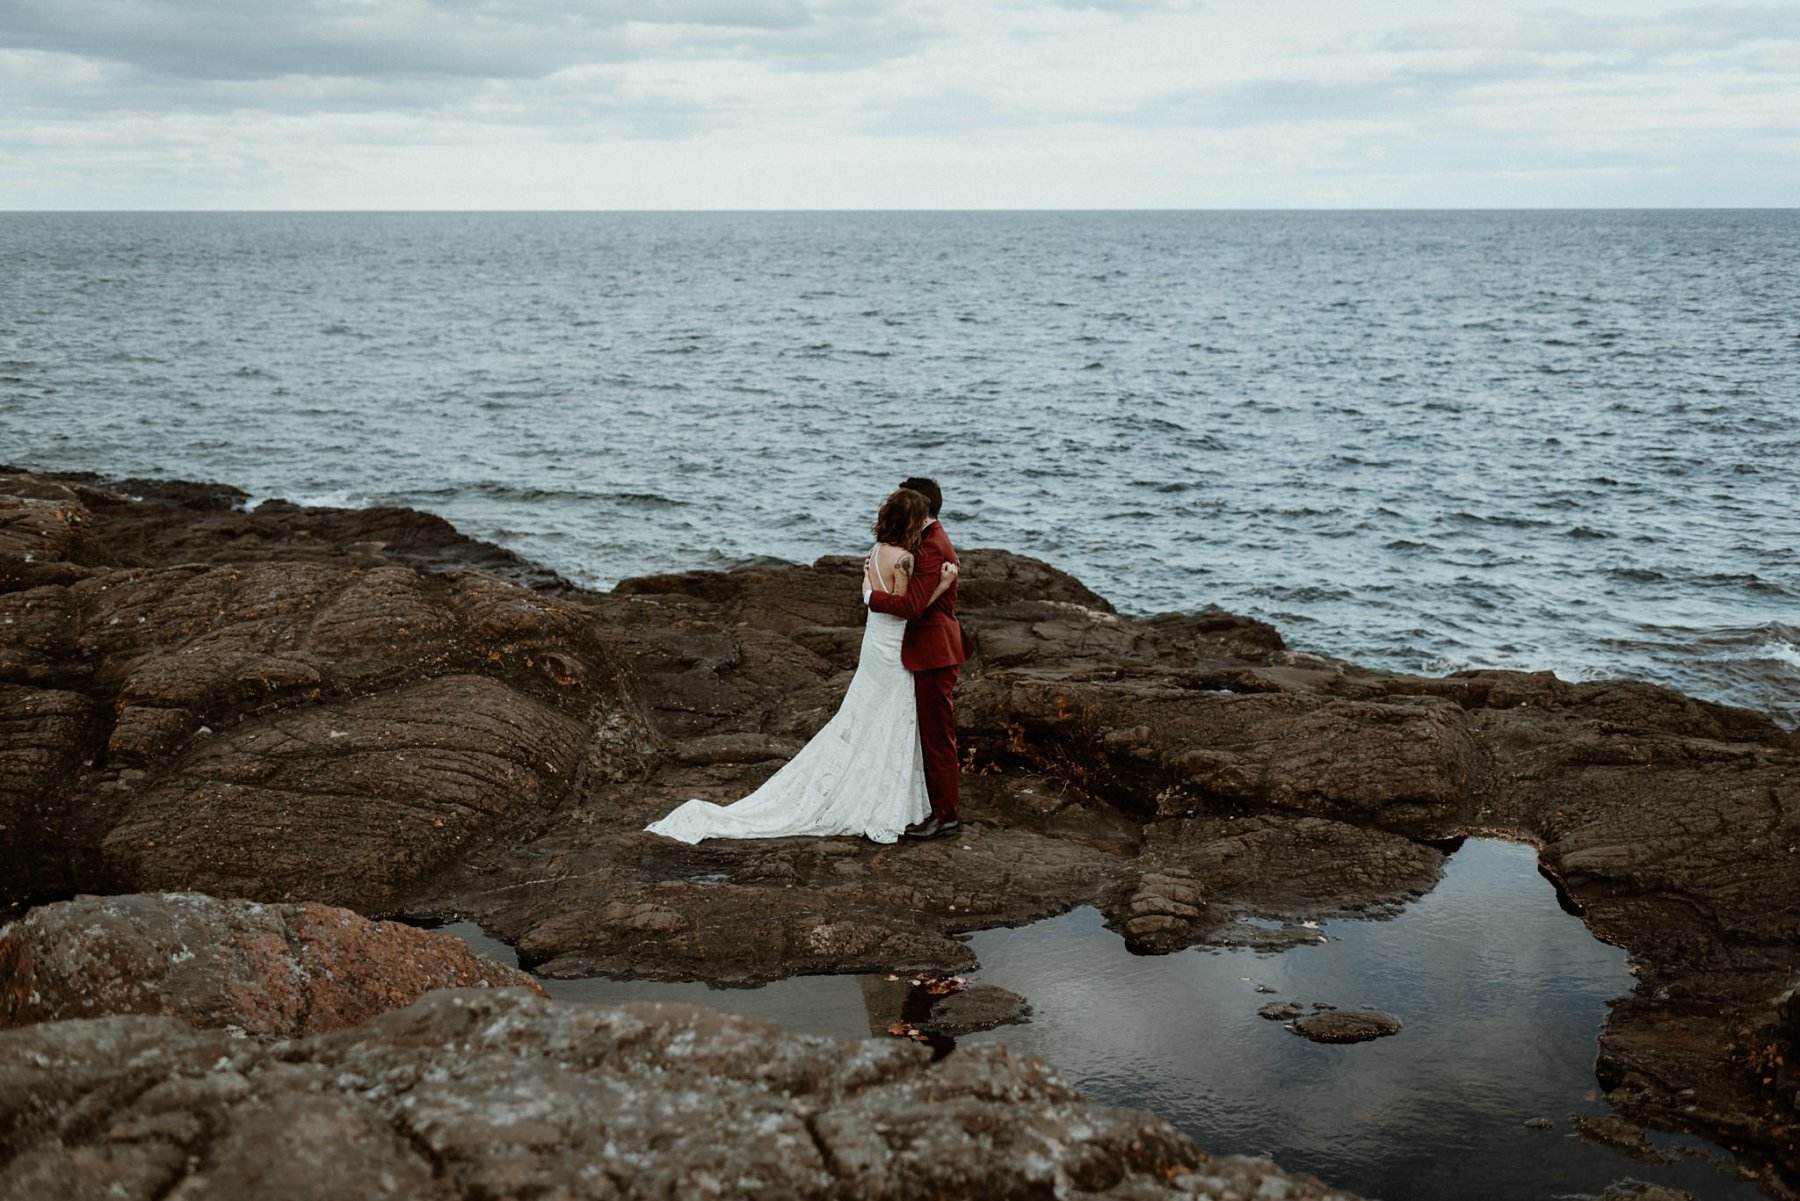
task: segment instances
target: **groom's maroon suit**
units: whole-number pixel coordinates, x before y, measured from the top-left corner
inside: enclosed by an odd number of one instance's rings
[[[907,592],[896,596],[876,590],[868,603],[874,610],[907,620],[901,655],[903,667],[913,673],[927,789],[934,817],[942,821],[958,820],[959,775],[952,693],[961,665],[969,656],[969,643],[954,613],[958,586],[955,582],[934,602],[930,602],[945,563],[958,563],[955,550],[941,523],[935,521],[926,527]]]

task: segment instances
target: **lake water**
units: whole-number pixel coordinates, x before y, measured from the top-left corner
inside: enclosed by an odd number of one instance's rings
[[[1129,612],[1221,606],[1273,620],[1296,646],[1416,671],[1501,666],[1647,678],[1800,721],[1800,565],[1792,507],[1800,488],[1800,211],[1649,212],[534,214],[0,214],[0,460],[35,468],[217,480],[308,503],[418,505],[595,587],[647,572],[860,551],[879,498],[907,474],[938,477],[959,544],[1006,546],[1062,565]]]
[[[1090,907],[1017,929],[979,932],[970,939],[981,965],[969,981],[1019,992],[1034,1006],[1030,1022],[966,1036],[959,1043],[998,1042],[1051,1063],[1097,1101],[1155,1110],[1213,1152],[1271,1156],[1283,1166],[1382,1201],[1542,1201],[1570,1194],[1597,1194],[1626,1176],[1686,1190],[1702,1201],[1753,1201],[1763,1194],[1729,1175],[1728,1155],[1695,1139],[1652,1135],[1655,1145],[1685,1156],[1674,1164],[1644,1164],[1571,1136],[1573,1114],[1611,1114],[1593,1075],[1597,1041],[1610,1001],[1633,987],[1623,951],[1593,939],[1579,919],[1563,911],[1531,848],[1494,840],[1468,840],[1450,859],[1441,884],[1391,919],[1322,921],[1322,943],[1277,953],[1194,949],[1167,956],[1133,956]],[[681,1001],[756,1017],[796,1031],[844,1037],[880,1036],[899,1015],[904,988],[879,977],[827,976],[786,979],[757,989],[720,989],[697,983],[544,979],[554,997],[590,1003]],[[1257,1015],[1262,1004],[1282,1000],[1379,1009],[1401,1019],[1400,1034],[1359,1045],[1316,1045]],[[503,962],[517,963],[510,950],[467,922],[442,927]],[[1537,1117],[1552,1122],[1547,1132],[1524,1125]]]

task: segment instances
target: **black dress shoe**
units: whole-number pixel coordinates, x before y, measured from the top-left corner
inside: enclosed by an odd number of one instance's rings
[[[955,834],[960,829],[960,822],[955,819],[940,820],[933,815],[920,822],[907,826],[903,832],[904,837],[916,840],[926,840]]]

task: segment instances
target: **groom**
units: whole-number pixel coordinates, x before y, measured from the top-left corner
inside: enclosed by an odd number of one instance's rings
[[[930,514],[907,592],[895,596],[876,589],[868,603],[874,610],[907,620],[902,646],[902,665],[913,674],[927,790],[932,812],[925,820],[906,827],[905,837],[928,840],[958,831],[959,773],[952,694],[962,663],[969,657],[968,641],[954,613],[959,584],[954,581],[937,601],[930,602],[945,564],[958,564],[956,552],[938,517],[942,502],[941,490],[931,478],[913,477],[899,486],[921,493],[929,503]]]

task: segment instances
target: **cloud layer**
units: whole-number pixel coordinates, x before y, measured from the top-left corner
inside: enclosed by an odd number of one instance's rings
[[[386,0],[16,0],[0,9],[0,207],[1136,207],[1242,205],[1795,204],[1800,151],[1800,7],[1721,3],[1654,9],[1610,0],[1559,9],[1450,0],[1434,5],[1278,0],[1255,6],[1167,0],[990,0],[964,5],[918,0]]]

